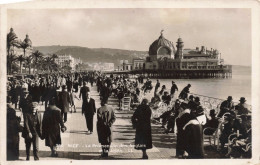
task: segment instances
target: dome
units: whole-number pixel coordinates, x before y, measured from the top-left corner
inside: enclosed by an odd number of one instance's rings
[[[182,38],[178,38],[177,42],[181,42],[179,43],[183,42]]]
[[[25,40],[24,38],[24,42],[28,44],[30,46],[32,46],[32,43],[30,39],[29,38],[28,34],[27,33]]]
[[[163,34],[161,33],[160,37],[151,44],[149,50],[149,55],[154,55],[161,54],[163,53],[168,54],[170,55],[175,53],[175,51],[174,46],[172,42],[164,38]]]

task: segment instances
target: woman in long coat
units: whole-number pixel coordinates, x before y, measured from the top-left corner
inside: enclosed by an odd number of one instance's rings
[[[178,110],[179,114],[177,118],[176,117],[177,133],[176,151],[176,157],[182,157],[184,155],[185,145],[185,138],[186,136],[184,131],[183,128],[190,120],[191,119],[190,114],[190,109],[187,109],[188,105],[188,104],[183,102],[182,104],[181,102],[180,108]]]
[[[197,111],[195,114],[191,114],[191,119],[183,128],[186,137],[185,140],[185,152],[186,150],[188,154],[188,158],[193,158],[191,159],[199,158],[203,158],[204,156],[203,134],[202,125],[204,125],[206,122],[206,117],[204,114],[204,109],[200,106],[199,106]]]
[[[61,140],[60,131],[61,130],[64,132],[66,128],[65,127],[61,117],[61,110],[55,106],[55,98],[52,98],[50,101],[49,106],[44,113],[42,124],[43,138],[45,138],[45,145],[50,147],[52,152],[51,156],[56,157],[58,156],[56,149],[57,144],[61,144]]]
[[[144,151],[143,152],[143,159],[148,159],[148,156],[146,152],[147,149],[151,149],[152,148],[152,144],[151,125],[151,116],[152,112],[148,104],[148,100],[147,99],[143,99],[142,103],[139,105],[133,115],[132,120],[133,125],[136,129],[135,142],[135,149]]]
[[[116,118],[113,108],[107,105],[107,100],[102,100],[101,102],[101,106],[97,111],[97,130],[99,143],[101,143],[102,147],[102,157],[106,157],[108,156],[108,152],[110,148],[110,145],[112,141],[112,124],[115,122]]]

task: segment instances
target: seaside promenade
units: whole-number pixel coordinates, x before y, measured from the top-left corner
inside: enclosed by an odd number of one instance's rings
[[[113,126],[113,141],[111,145],[111,149],[108,158],[101,158],[101,148],[98,139],[96,128],[96,124],[97,118],[95,113],[94,120],[94,127],[93,134],[87,134],[86,129],[87,131],[85,117],[81,114],[81,110],[82,100],[74,99],[77,111],[76,113],[68,113],[68,120],[65,124],[67,128],[67,132],[61,133],[62,145],[58,147],[58,157],[50,157],[51,153],[50,148],[45,146],[45,140],[39,140],[39,156],[40,160],[88,160],[111,159],[124,159],[128,160],[135,159],[141,159],[142,155],[142,152],[134,149],[134,145],[135,131],[132,127],[130,120],[132,115],[134,111],[118,111],[118,102],[116,98],[109,98],[108,105],[113,106],[116,114],[116,120]],[[152,132],[153,148],[147,151],[149,159],[175,159],[176,149],[176,134],[171,133],[169,134],[163,134],[164,131],[161,125],[152,124]],[[205,158],[220,158],[221,155],[212,147],[205,143]],[[96,102],[96,107],[99,108],[100,106],[100,102],[96,86],[90,87],[90,91],[91,96]],[[24,139],[20,137],[20,160],[26,160],[25,146]],[[44,106],[40,105],[39,108],[43,115]],[[31,148],[30,160],[33,161],[33,153]]]

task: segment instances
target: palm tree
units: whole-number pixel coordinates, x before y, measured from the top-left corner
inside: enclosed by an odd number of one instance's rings
[[[48,71],[49,73],[50,71],[50,69],[54,61],[53,60],[51,57],[48,57],[44,58],[44,63]]]
[[[17,58],[17,62],[18,60],[20,64],[20,73],[22,73],[22,62],[26,60],[25,59],[23,55],[19,55]]]
[[[7,73],[10,74],[12,73],[12,67],[13,61],[14,63],[17,59],[16,55],[13,53],[12,53],[8,55],[7,58]]]
[[[38,71],[38,63],[39,59],[43,56],[43,54],[37,50],[36,51],[32,53],[32,56],[34,60],[34,67],[35,65],[33,73],[35,73],[35,69],[36,67]]]
[[[53,54],[52,53],[51,58],[54,60],[58,58],[58,55],[57,54]]]
[[[33,56],[31,55],[25,58],[25,64],[29,69],[29,74],[31,74],[31,63],[33,59]],[[25,68],[25,70],[26,70],[26,69]]]

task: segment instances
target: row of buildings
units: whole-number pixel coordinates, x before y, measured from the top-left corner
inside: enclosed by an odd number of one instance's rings
[[[114,71],[114,63],[100,63],[102,62],[96,63],[92,63],[84,62],[79,58],[75,58],[71,55],[66,55],[66,54],[64,55],[58,55],[58,58],[55,59],[55,61],[58,65],[62,67],[65,66],[70,66],[72,69],[72,71],[83,71],[90,70],[107,71]]]

